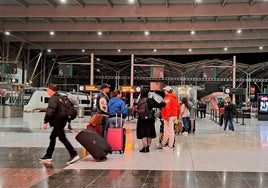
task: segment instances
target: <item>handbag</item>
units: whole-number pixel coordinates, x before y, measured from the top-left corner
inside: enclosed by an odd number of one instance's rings
[[[180,119],[176,119],[174,124],[175,132],[175,133],[179,133],[183,131],[183,125]]]
[[[103,124],[102,123],[103,117],[101,114],[95,113],[97,114],[93,114],[90,119],[89,122],[90,125],[95,126]]]

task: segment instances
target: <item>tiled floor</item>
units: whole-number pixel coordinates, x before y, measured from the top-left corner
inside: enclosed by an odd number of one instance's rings
[[[155,139],[149,153],[140,153],[140,140],[136,139],[135,129],[136,121],[132,120],[126,122],[127,136],[126,151],[123,155],[118,153],[108,154],[108,160],[101,162],[96,162],[90,155],[86,156],[86,152],[76,140],[72,134],[66,129],[67,136],[82,158],[74,164],[67,166],[66,163],[69,157],[67,152],[61,143],[57,140],[56,149],[53,156],[53,163],[47,164],[39,163],[38,159],[43,155],[48,145],[50,130],[45,130],[41,129],[44,113],[26,113],[23,118],[0,118],[0,187],[54,187],[164,187],[191,187],[189,188],[230,187],[268,187],[268,122],[259,122],[255,119],[245,119],[245,125],[241,125],[241,121],[235,124],[236,135],[229,135],[221,132],[222,127],[218,125],[208,117],[205,119],[197,119],[196,134],[186,136],[176,135],[176,150],[172,152],[167,152],[157,149],[158,138]],[[77,118],[73,123],[73,127],[81,131],[85,126],[90,116],[86,116],[83,118]],[[156,130],[159,131],[159,124],[156,124]]]

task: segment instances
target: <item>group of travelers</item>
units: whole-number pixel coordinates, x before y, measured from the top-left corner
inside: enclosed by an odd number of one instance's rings
[[[138,103],[144,98],[151,114],[146,120],[138,118],[137,122],[136,135],[138,139],[141,139],[142,145],[142,149],[138,151],[145,153],[149,152],[152,141],[156,136],[155,123],[155,117],[152,111],[153,107],[161,110],[161,116],[164,123],[164,133],[162,142],[160,144],[161,148],[172,151],[174,148],[175,133],[174,132],[174,123],[179,117],[183,121],[185,132],[188,132],[190,118],[190,114],[189,110],[190,108],[188,100],[186,97],[182,99],[182,105],[180,105],[177,97],[170,86],[166,86],[163,90],[165,95],[163,101],[159,102],[152,98],[148,98],[149,90],[145,88],[142,89]],[[58,137],[68,151],[70,156],[67,164],[71,164],[80,159],[80,157],[77,152],[67,138],[64,129],[68,121],[59,116],[58,108],[58,102],[60,98],[56,84],[48,84],[46,88],[49,97],[48,106],[45,114],[43,128],[47,130],[49,124],[53,129],[49,138],[50,140],[49,145],[44,156],[40,158],[40,161],[51,162],[53,153],[56,145],[56,138]],[[106,84],[103,84],[96,100],[96,113],[102,114],[103,118],[101,123],[102,129],[102,137],[105,137],[109,126],[110,127],[123,127],[126,118],[128,114],[128,111],[125,103],[121,98],[121,91],[117,90],[111,93],[109,98],[108,94],[110,93],[110,85]]]
[[[221,127],[224,124],[223,132],[226,133],[227,131],[227,125],[229,125],[228,130],[229,128],[229,133],[232,135],[234,135],[234,129],[233,118],[236,113],[236,108],[234,104],[231,101],[230,97],[226,97],[225,99],[221,101],[217,104],[219,108],[219,116],[220,114],[219,123]]]
[[[161,121],[163,124],[163,138],[160,140],[159,149],[170,151],[174,151],[174,146],[175,136],[174,125],[178,119],[182,120],[184,129],[183,135],[187,135],[189,131],[190,123],[190,113],[191,105],[187,97],[182,97],[182,103],[180,104],[178,99],[176,95],[170,86],[163,87],[163,90],[165,95],[163,101],[157,102],[152,98],[148,97],[149,89],[142,89],[141,93],[140,102],[143,98],[147,98],[147,102],[151,111],[154,108],[159,108],[161,111]],[[146,153],[150,151],[149,149],[152,143],[152,139],[156,137],[155,124],[155,118],[154,113],[151,118],[147,120],[143,120],[138,117],[136,135],[137,133],[137,138],[142,140],[142,149],[139,151]],[[139,108],[139,103],[138,106]]]

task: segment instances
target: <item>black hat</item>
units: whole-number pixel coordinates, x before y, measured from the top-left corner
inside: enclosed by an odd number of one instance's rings
[[[105,83],[101,85],[101,89],[107,88],[111,88],[109,87],[111,86],[106,83]]]

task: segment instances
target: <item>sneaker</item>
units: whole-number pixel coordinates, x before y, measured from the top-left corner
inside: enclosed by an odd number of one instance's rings
[[[188,134],[188,132],[183,132],[182,134],[183,136],[187,136]]]
[[[44,157],[39,158],[40,161],[45,162],[52,162],[52,158],[51,157],[43,156]]]
[[[157,145],[157,149],[163,149],[164,146],[160,143]]]
[[[163,147],[164,150],[169,151],[173,151],[174,149],[174,147],[164,146],[166,147]]]
[[[73,155],[75,156],[70,157],[69,162],[68,160],[67,164],[71,164],[75,162],[80,159],[80,156],[78,155]]]

